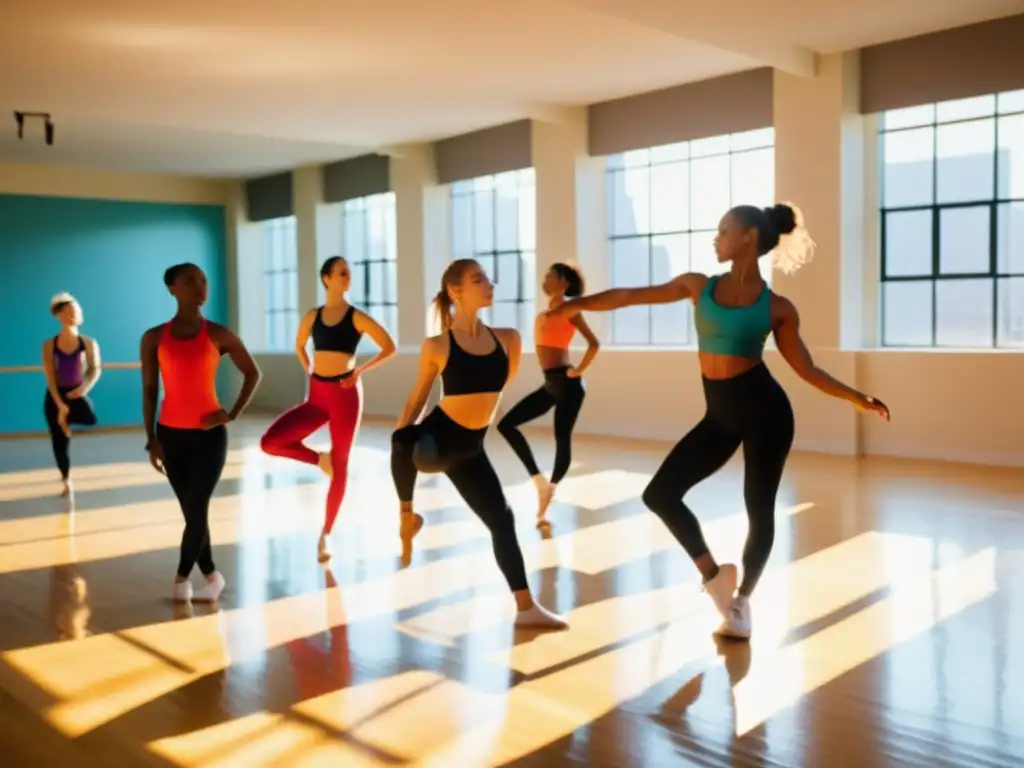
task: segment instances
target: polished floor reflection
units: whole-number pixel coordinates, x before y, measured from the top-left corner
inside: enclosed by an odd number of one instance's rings
[[[691,564],[638,497],[667,446],[583,439],[551,513],[554,527],[546,540],[534,529],[535,497],[523,471],[495,434],[488,443],[514,507],[533,585],[544,603],[568,615],[572,629],[554,634],[512,630],[512,608],[483,529],[444,479],[422,478],[416,496],[426,521],[410,568],[401,571],[396,504],[388,472],[387,425],[366,424],[353,457],[349,494],[334,534],[331,568],[317,565],[316,542],[326,481],[316,471],[263,456],[258,449],[259,421],[235,427],[229,463],[211,512],[215,557],[229,584],[217,607],[176,608],[168,598],[182,522],[169,488],[148,466],[135,433],[75,438],[75,512],[60,498],[46,443],[34,440],[0,441],[0,728],[5,766],[439,766],[777,766],[870,768],[874,766],[1020,766],[1024,761],[1024,477],[1016,472],[914,462],[794,456],[779,500],[776,548],[753,604],[755,634],[751,644],[714,642],[715,619]],[[734,462],[690,496],[719,559],[738,560],[745,532],[739,462]],[[544,432],[532,436],[540,450],[550,443]]]

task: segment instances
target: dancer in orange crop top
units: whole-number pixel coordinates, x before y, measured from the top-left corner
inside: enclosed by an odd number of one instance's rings
[[[143,413],[150,463],[167,477],[181,506],[185,521],[177,574],[173,586],[173,598],[181,603],[193,599],[216,602],[226,583],[213,562],[208,523],[209,504],[226,461],[228,436],[225,425],[239,416],[249,402],[261,377],[255,362],[238,336],[222,325],[208,321],[200,314],[208,293],[207,277],[197,265],[186,263],[170,267],[164,274],[164,283],[177,301],[178,309],[171,321],[147,330],[142,337]],[[216,376],[220,358],[227,353],[245,379],[231,412],[222,409],[216,394]],[[206,584],[193,595],[190,574],[197,564],[206,578]],[[157,403],[161,381],[165,393],[157,416]]]
[[[571,461],[572,432],[585,396],[585,391],[581,375],[593,360],[599,349],[598,339],[580,314],[564,319],[545,321],[543,312],[537,319],[535,334],[536,351],[544,376],[544,384],[513,407],[498,424],[498,428],[525,466],[537,488],[539,499],[537,525],[543,530],[547,529],[546,511],[553,498],[557,484],[568,471]],[[524,423],[542,416],[554,407],[554,428],[556,443],[555,461],[550,481],[540,472],[528,443],[519,428]],[[555,263],[547,273],[543,285],[544,293],[549,297],[548,310],[558,306],[567,298],[580,296],[583,291],[583,280],[579,270],[567,264]],[[571,365],[568,348],[578,329],[588,343],[588,348],[578,367]]]

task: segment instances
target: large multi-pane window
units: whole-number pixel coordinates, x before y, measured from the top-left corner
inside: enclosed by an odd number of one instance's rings
[[[482,314],[484,322],[501,327],[514,327],[519,329],[527,345],[532,342],[532,337],[536,274],[536,245],[535,176],[532,168],[456,182],[451,187],[452,227],[451,245],[454,258],[474,258],[480,263],[495,284],[493,309]]]
[[[881,116],[881,336],[883,346],[989,347],[1024,347],[1024,90],[888,111]]]
[[[659,284],[685,272],[721,273],[728,267],[717,263],[713,243],[721,216],[731,207],[742,203],[764,207],[774,203],[774,129],[764,129],[627,152],[607,157],[607,215],[612,287],[632,287]],[[673,304],[623,308],[612,314],[612,337],[615,344],[625,346],[653,345],[686,346],[694,343],[692,303],[682,302]],[[771,276],[771,260],[761,259],[761,271],[767,281]]]
[[[342,204],[344,254],[349,264],[352,276],[348,297],[351,303],[360,308],[380,323],[394,338],[397,334],[397,289],[396,202],[394,193],[390,192],[346,201]]]
[[[299,321],[298,302],[298,266],[295,216],[263,221],[264,242],[262,252],[263,256],[264,314],[264,348],[268,351],[286,351],[293,347]]]

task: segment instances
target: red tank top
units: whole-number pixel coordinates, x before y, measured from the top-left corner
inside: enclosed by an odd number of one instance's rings
[[[216,375],[220,359],[220,352],[209,336],[207,322],[204,320],[197,335],[190,339],[175,339],[170,333],[171,323],[165,325],[158,347],[158,359],[164,395],[158,421],[164,426],[182,429],[200,429],[203,417],[221,409],[216,392]]]

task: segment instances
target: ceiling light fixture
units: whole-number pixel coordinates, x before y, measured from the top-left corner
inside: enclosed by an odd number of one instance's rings
[[[15,111],[14,116],[16,121],[18,138],[23,140],[25,118],[36,118],[44,120],[44,131],[45,141],[48,146],[54,145],[54,136],[55,130],[50,113],[44,112],[27,112]]]

